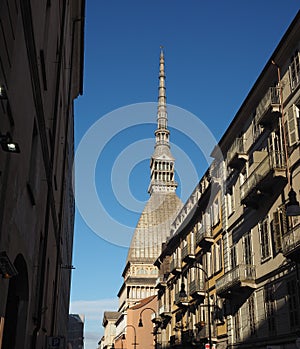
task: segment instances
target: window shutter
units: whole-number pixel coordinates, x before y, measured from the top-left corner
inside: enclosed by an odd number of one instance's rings
[[[291,108],[289,108],[287,115],[287,126],[288,136],[289,146],[292,146],[297,143],[299,139],[298,120],[299,114],[299,110],[297,106],[293,104]]]
[[[278,210],[273,213],[273,226],[274,240],[276,254],[277,253],[281,251],[281,246],[282,240],[281,242],[282,236],[282,228],[280,211]]]

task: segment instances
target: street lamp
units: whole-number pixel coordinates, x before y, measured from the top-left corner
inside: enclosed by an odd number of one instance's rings
[[[300,159],[296,161],[290,169],[290,181],[289,179],[290,185],[290,190],[288,194],[289,200],[287,204],[286,205],[286,216],[299,216],[300,214],[300,208],[299,203],[297,200],[296,193],[293,189],[292,184],[292,176],[293,172],[300,164]]]
[[[146,310],[150,310],[155,314],[155,318],[157,318],[157,316],[156,312],[153,308],[149,307],[144,308],[140,313],[140,317],[139,320],[138,327],[143,327],[142,316],[143,312]],[[155,336],[155,348],[157,344],[157,333],[153,332],[153,333]]]
[[[207,298],[207,302],[208,318],[207,316],[208,324],[208,335],[209,345],[210,349],[212,349],[212,343],[211,324],[211,318],[210,307],[210,303],[209,286],[206,291]],[[201,267],[194,263],[192,267],[196,268],[200,270],[204,273],[206,283],[208,283],[208,275],[206,271]],[[184,287],[184,283],[182,283],[180,292],[179,297],[182,298],[187,298],[187,295]]]
[[[137,344],[136,339],[136,329],[133,325],[129,324],[125,326],[123,330],[124,330],[129,327],[133,328],[134,332],[134,341],[133,346],[134,344],[134,349],[136,349]],[[123,333],[122,338],[123,339],[125,339],[125,333]]]
[[[140,313],[140,314],[139,320],[138,327],[143,327],[142,316],[143,312],[146,310],[151,310],[155,315],[157,318],[156,313],[156,312],[153,308],[147,307],[143,309]]]

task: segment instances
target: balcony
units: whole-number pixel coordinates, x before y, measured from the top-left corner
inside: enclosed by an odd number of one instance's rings
[[[188,302],[187,298],[184,298],[180,297],[180,292],[177,292],[176,294],[175,292],[174,303],[177,307],[184,308],[188,306]]]
[[[248,159],[248,156],[245,150],[244,143],[244,139],[242,138],[236,138],[234,142],[230,148],[227,153],[227,165],[232,168],[238,168],[242,166]]]
[[[298,224],[287,232],[283,237],[282,240],[282,252],[285,257],[290,259],[298,263],[300,262],[300,224]]]
[[[205,285],[204,281],[196,280],[192,280],[189,285],[189,294],[193,299],[197,299],[201,298],[204,299],[206,291],[205,290]]]
[[[181,271],[181,260],[178,259],[180,258],[174,258],[176,259],[172,259],[170,265],[170,272],[174,275],[176,275],[180,273]]]
[[[161,316],[163,318],[170,318],[172,317],[171,308],[169,304],[165,304],[160,307],[158,312],[159,316]]]
[[[191,344],[193,340],[194,336],[193,330],[184,330],[186,331],[182,331],[181,336],[181,340],[182,344]]]
[[[211,228],[210,225],[204,224],[199,229],[196,234],[196,244],[203,248],[208,248],[213,244],[213,240],[211,232]]]
[[[283,152],[274,152],[268,155],[268,154],[264,152],[260,152],[265,156],[259,164],[240,187],[241,199],[241,203],[249,206],[256,207],[259,198],[265,193],[271,193],[274,188],[286,181],[286,169]]]
[[[247,287],[254,288],[256,287],[255,280],[255,266],[251,265],[238,265],[233,269],[224,274],[221,278],[216,281],[216,291],[219,296],[224,297],[231,295],[235,291],[241,290],[243,288]]]
[[[182,259],[182,260],[186,262],[191,261],[193,261],[195,259],[194,250],[194,246],[188,243],[188,244],[183,247],[181,251]]]
[[[194,331],[195,334],[195,338],[196,342],[201,342],[205,339],[207,339],[208,341],[209,335],[209,325],[204,322],[203,322],[196,324],[196,327],[199,329]],[[212,325],[210,325],[211,335],[212,339],[215,340],[216,340],[217,334],[216,327]]]
[[[270,87],[268,91],[259,104],[256,109],[256,115],[255,119],[256,123],[261,125],[264,126],[271,123],[275,120],[277,120],[277,119],[280,114],[281,109],[280,106],[280,89],[277,87]]]
[[[155,288],[160,289],[164,289],[167,285],[167,279],[166,275],[161,275],[157,278]]]
[[[152,313],[151,315],[151,319],[152,323],[156,324],[160,324],[162,321],[159,315],[155,313]]]

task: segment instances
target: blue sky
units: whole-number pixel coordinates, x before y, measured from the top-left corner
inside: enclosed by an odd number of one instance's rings
[[[86,349],[95,349],[102,334],[101,326],[103,310],[117,309],[117,293],[122,283],[121,276],[126,258],[128,244],[142,208],[148,197],[147,190],[149,183],[149,158],[153,151],[156,116],[155,105],[146,102],[157,102],[158,70],[160,46],[164,46],[166,69],[167,103],[178,107],[169,107],[168,114],[171,131],[172,151],[176,158],[177,179],[179,183],[178,193],[184,202],[207,167],[209,151],[205,148],[213,139],[218,140],[223,134],[299,9],[298,0],[213,0],[209,1],[191,0],[135,0],[119,1],[87,0],[86,7],[84,93],[75,103],[76,170],[76,200],[78,205],[76,215],[73,261],[75,268],[72,273],[71,312],[86,314]]]

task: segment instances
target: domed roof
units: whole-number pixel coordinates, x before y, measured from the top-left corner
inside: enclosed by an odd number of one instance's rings
[[[178,197],[175,192],[153,192],[148,201],[140,217],[133,235],[126,262],[141,261],[149,262],[154,261],[157,259],[161,252],[162,245],[166,240],[170,233],[170,227],[182,206],[182,202]]]

